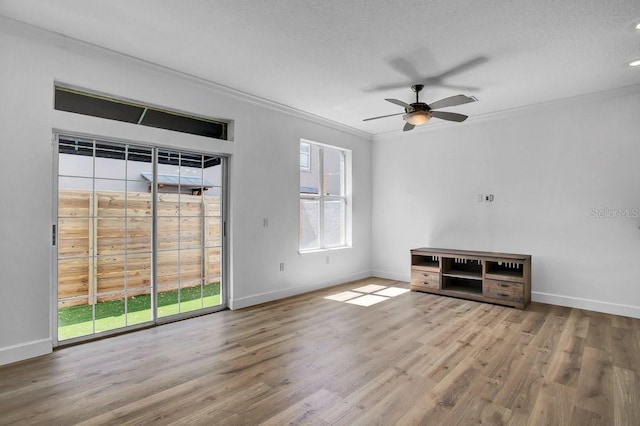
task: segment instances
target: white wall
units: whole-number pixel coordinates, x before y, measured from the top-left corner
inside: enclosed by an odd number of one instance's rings
[[[537,301],[640,317],[640,85],[635,87],[532,107],[498,116],[431,128],[425,131],[377,137],[374,142],[373,163],[373,269],[376,276],[410,280],[409,249],[419,247],[437,247],[532,254],[532,298]],[[597,218],[593,209],[629,209],[627,217]],[[477,203],[478,193],[495,195],[494,203]]]
[[[371,142],[366,135],[239,95],[192,78],[187,77],[0,18],[0,56],[4,59],[0,71],[0,134],[3,151],[0,157],[0,201],[0,365],[51,351],[52,281],[51,275],[53,250],[51,246],[53,150],[51,143],[53,129],[200,151],[200,152],[230,154],[231,288],[231,306],[237,308],[370,275],[371,195]],[[328,265],[324,254],[298,255],[299,141],[300,137],[353,150],[353,248],[331,251]],[[201,115],[235,120],[234,141],[218,141],[207,138],[73,114],[53,110],[54,80],[148,103]],[[279,262],[285,262],[285,271],[280,273]],[[263,228],[263,218],[268,218],[268,228]]]

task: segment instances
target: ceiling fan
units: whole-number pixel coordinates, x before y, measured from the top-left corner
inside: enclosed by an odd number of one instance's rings
[[[477,101],[475,97],[460,94],[442,99],[431,104],[427,104],[419,101],[419,93],[425,86],[421,84],[411,85],[411,89],[416,93],[416,102],[409,104],[397,99],[384,99],[387,101],[403,107],[406,112],[379,116],[365,119],[362,121],[368,121],[392,116],[403,115],[403,118],[406,122],[402,131],[407,131],[411,130],[416,126],[424,124],[433,117],[448,121],[461,122],[467,119],[468,116],[456,113],[435,110]]]

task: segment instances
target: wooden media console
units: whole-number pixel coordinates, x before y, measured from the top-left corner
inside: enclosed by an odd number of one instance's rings
[[[443,295],[515,307],[523,310],[531,301],[531,255],[430,248],[420,248],[411,250],[411,290]]]

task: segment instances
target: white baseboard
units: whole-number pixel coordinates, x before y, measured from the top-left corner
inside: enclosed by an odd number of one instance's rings
[[[640,307],[613,303],[581,298],[532,291],[532,301],[537,302],[562,306],[586,310],[611,314],[635,318],[640,318]]]
[[[255,305],[305,293],[361,279],[367,278],[371,276],[371,271],[362,271],[362,272],[326,281],[304,286],[281,289],[245,297],[232,299],[229,304],[231,310],[239,309]]]
[[[0,365],[8,364],[51,353],[53,349],[52,339],[48,338],[3,348],[0,348]]]
[[[640,318],[640,307],[628,305],[612,303],[589,299],[532,291],[532,300],[537,302],[598,312],[635,318]],[[371,276],[399,281],[410,282],[410,275],[391,272],[374,270]]]
[[[375,277],[388,279],[398,281],[406,282],[410,282],[411,278],[410,274],[389,272],[387,271],[381,271],[375,270],[371,271],[371,275]]]

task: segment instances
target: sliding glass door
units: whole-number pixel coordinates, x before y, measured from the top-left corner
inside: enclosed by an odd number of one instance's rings
[[[157,296],[158,316],[163,317],[185,313],[220,305],[222,222],[221,206],[222,186],[222,176],[221,158],[196,154],[160,150],[158,154],[157,233],[158,238],[157,253]]]
[[[223,280],[223,238],[224,158],[220,157],[60,135],[58,139],[57,220],[55,233],[57,282],[57,338],[58,342],[71,341],[224,308],[225,304]]]

